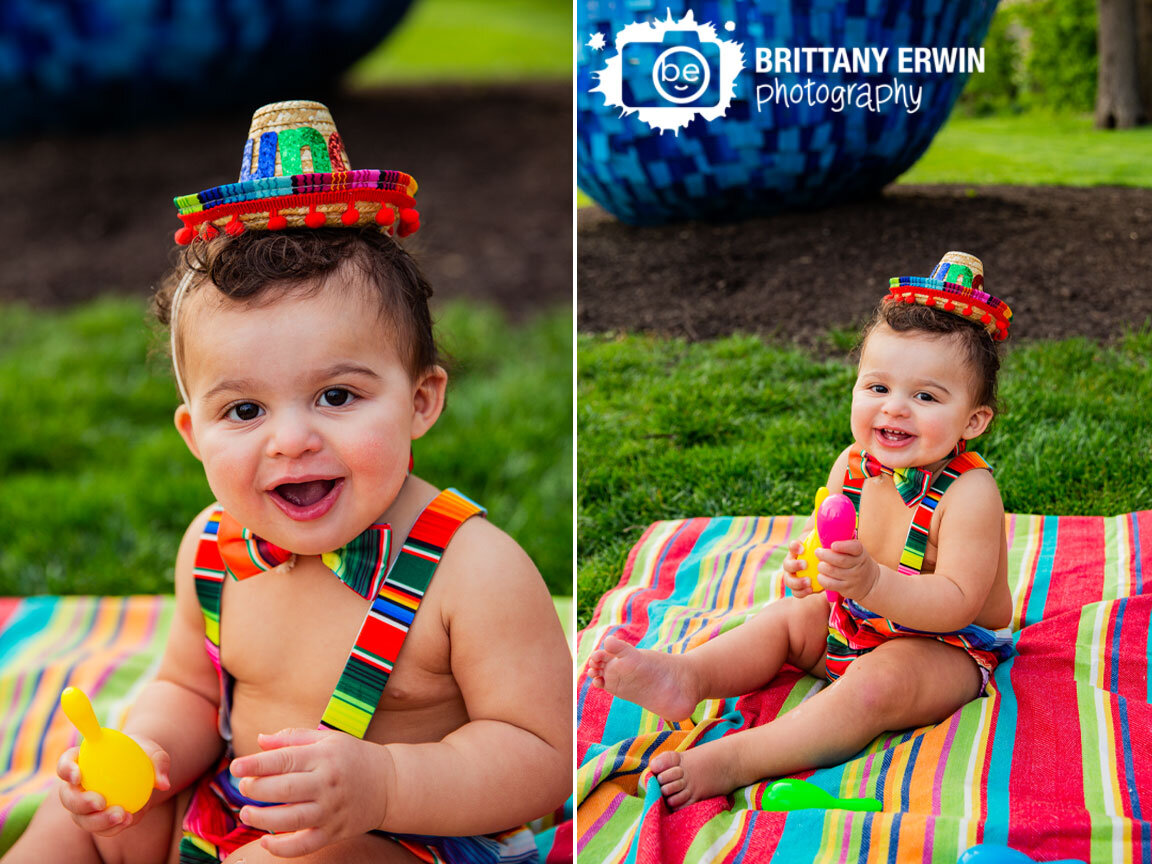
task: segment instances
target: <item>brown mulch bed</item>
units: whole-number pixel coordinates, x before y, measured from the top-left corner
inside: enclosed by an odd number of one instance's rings
[[[570,303],[572,282],[571,89],[567,83],[480,86],[411,86],[325,99],[348,146],[352,167],[402,169],[417,178],[422,227],[405,245],[416,253],[439,298],[467,296],[496,302],[517,316],[542,307]],[[0,301],[18,300],[45,305],[67,304],[110,293],[146,295],[166,269],[174,231],[180,227],[171,198],[237,179],[251,111],[200,115],[162,127],[0,141],[0,186],[4,191],[0,220],[4,266],[0,268]]]
[[[580,331],[648,331],[698,340],[742,330],[820,346],[827,327],[856,328],[887,289],[888,278],[899,275],[928,275],[943,253],[955,249],[971,252],[984,261],[988,290],[1006,301],[1014,312],[1013,339],[1057,338],[1079,335],[1105,340],[1152,320],[1152,188],[891,186],[878,198],[815,212],[793,213],[732,224],[688,224],[641,229],[619,223],[598,207],[582,208],[577,216],[577,320]]]

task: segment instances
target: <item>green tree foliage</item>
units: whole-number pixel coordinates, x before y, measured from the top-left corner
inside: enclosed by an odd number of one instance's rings
[[[1095,99],[1097,52],[1096,0],[1019,0],[1015,2],[1003,2],[994,17],[985,42],[985,72],[972,75],[961,99],[962,110],[977,115],[1040,108],[1081,112],[1092,112]]]
[[[1020,85],[1022,64],[1020,30],[1017,11],[1019,6],[1007,6],[1001,5],[994,16],[984,43],[985,65],[983,73],[972,74],[963,92],[961,103],[966,113],[978,116],[1020,110]]]

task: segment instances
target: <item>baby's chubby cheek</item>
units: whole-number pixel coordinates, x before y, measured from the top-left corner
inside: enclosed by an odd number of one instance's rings
[[[349,442],[341,454],[343,461],[353,480],[364,480],[376,484],[392,485],[400,483],[408,473],[409,459],[412,452],[411,441],[397,436],[374,436],[363,436],[354,442]]]

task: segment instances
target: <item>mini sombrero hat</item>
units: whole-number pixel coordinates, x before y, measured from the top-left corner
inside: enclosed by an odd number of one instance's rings
[[[951,251],[944,255],[930,277],[893,277],[890,281],[889,294],[883,299],[887,302],[914,303],[931,307],[968,319],[982,326],[996,342],[1006,339],[1012,313],[1006,303],[982,290],[984,286],[983,265],[979,258],[963,252]]]
[[[356,227],[375,223],[381,230],[404,237],[419,229],[419,215],[415,208],[416,180],[401,171],[352,170],[343,143],[327,107],[315,101],[290,101],[270,104],[258,109],[252,119],[238,181],[174,199],[183,227],[175,233],[176,243],[187,245],[197,238],[211,239],[222,229],[234,235],[249,229],[276,231],[291,227]]]

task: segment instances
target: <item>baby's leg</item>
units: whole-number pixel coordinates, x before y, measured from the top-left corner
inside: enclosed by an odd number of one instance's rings
[[[940,722],[979,694],[982,680],[978,665],[961,649],[927,638],[895,638],[851,663],[842,678],[769,724],[725,737],[682,752],[661,752],[649,763],[670,806],[678,806],[731,791],[766,778],[778,777],[815,767],[835,764],[851,757],[881,733]]]
[[[224,864],[271,864],[288,861],[298,864],[419,864],[420,859],[394,841],[378,835],[365,835],[330,845],[308,855],[289,859],[276,856],[266,850],[256,841],[245,845],[226,858]]]
[[[800,599],[786,598],[768,604],[761,612],[743,624],[681,655],[636,648],[610,635],[588,660],[588,672],[593,684],[668,719],[677,721],[688,717],[702,699],[742,695],[760,687],[773,678],[786,661],[808,672],[821,667],[826,641],[829,606],[822,593]]]
[[[6,864],[40,864],[57,861],[72,864],[154,864],[168,859],[173,831],[175,801],[170,799],[152,808],[134,825],[112,837],[97,837],[79,827],[63,807],[54,787],[37,810],[27,829],[2,860]]]

